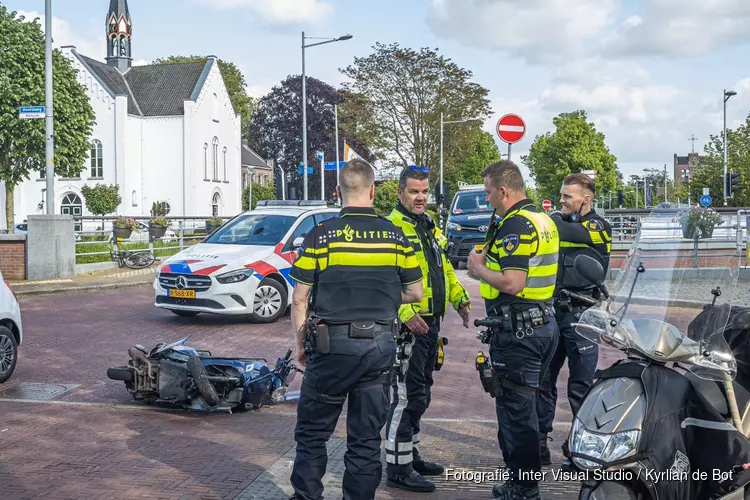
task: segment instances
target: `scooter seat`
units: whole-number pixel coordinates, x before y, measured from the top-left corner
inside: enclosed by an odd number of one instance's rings
[[[690,383],[696,392],[700,393],[713,407],[718,413],[724,417],[729,417],[729,411],[726,397],[719,384],[713,381],[703,379],[688,371],[685,373],[685,377]]]

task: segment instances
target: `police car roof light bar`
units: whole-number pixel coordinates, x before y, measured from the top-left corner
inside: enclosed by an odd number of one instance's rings
[[[262,206],[266,207],[277,206],[327,206],[327,203],[323,200],[261,200],[257,202],[256,206]]]

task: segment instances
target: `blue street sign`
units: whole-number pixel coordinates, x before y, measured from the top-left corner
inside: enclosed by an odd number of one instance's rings
[[[313,167],[309,166],[308,165],[307,173],[308,171],[308,175],[312,175],[313,173]],[[304,171],[302,166],[298,168],[298,172],[301,176],[302,175]]]
[[[24,119],[32,119],[45,118],[45,114],[46,110],[45,106],[21,106],[19,109],[19,118]]]
[[[317,151],[316,156],[318,160],[322,160],[324,157],[324,152],[320,151]]]
[[[705,207],[711,206],[712,200],[711,196],[707,195],[703,195],[700,199],[700,204]]]

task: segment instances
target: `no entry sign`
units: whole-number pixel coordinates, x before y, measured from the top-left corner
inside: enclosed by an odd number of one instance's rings
[[[544,200],[543,201],[542,206],[544,210],[550,210],[552,206],[552,204],[550,200],[546,199]]]
[[[497,134],[501,140],[509,144],[517,143],[524,137],[526,129],[525,123],[521,117],[515,114],[506,114],[499,119],[497,125]]]

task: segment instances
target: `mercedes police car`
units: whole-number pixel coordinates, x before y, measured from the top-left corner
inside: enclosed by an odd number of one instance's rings
[[[276,321],[290,306],[294,282],[288,275],[305,236],[315,225],[329,218],[338,217],[339,208],[328,208],[324,201],[283,200],[259,201],[256,209],[241,214],[232,219],[197,244],[165,260],[157,272],[153,285],[155,292],[155,307],[169,310],[180,316],[192,316],[202,313],[234,315],[248,315],[253,322],[268,323]]]
[[[484,244],[486,233],[490,223],[493,210],[486,200],[484,185],[461,185],[452,202],[447,216],[446,229],[446,235],[448,239],[447,254],[454,268],[458,268],[460,262],[466,262],[470,252],[475,246]]]

